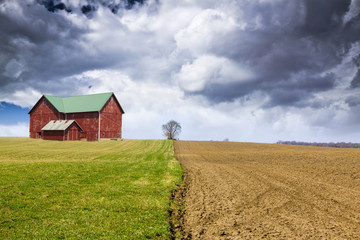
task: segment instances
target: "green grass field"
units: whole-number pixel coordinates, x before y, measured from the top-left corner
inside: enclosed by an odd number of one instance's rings
[[[180,165],[174,158],[172,141],[162,140],[137,140],[86,142],[80,141],[70,142],[47,141],[24,138],[0,138],[0,239],[167,239],[171,237],[168,211],[170,202],[171,192],[181,180],[182,172]]]

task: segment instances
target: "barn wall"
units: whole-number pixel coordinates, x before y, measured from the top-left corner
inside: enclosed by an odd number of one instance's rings
[[[100,137],[103,138],[121,138],[122,136],[121,130],[122,128],[122,112],[120,108],[120,107],[115,99],[111,100],[113,97],[113,95],[105,105],[101,112],[100,127],[101,131],[100,132]]]
[[[90,112],[86,113],[70,113],[66,114],[66,119],[69,120],[74,120],[80,125],[84,132],[84,133],[81,134],[81,138],[85,138],[89,141],[97,141],[98,139],[98,128],[99,124],[98,117],[99,113],[97,112]]]
[[[43,139],[46,140],[56,140],[63,141],[64,137],[64,131],[60,130],[60,131],[58,130],[56,131],[44,131],[43,134]]]
[[[30,138],[42,138],[43,134],[44,133],[40,130],[51,120],[59,120],[64,119],[64,114],[60,113],[50,104],[46,98],[42,97],[35,106],[30,114],[30,125],[29,130],[30,134]],[[41,132],[41,136],[39,136],[38,132]]]

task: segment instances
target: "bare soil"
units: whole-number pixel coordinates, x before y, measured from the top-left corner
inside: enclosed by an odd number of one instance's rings
[[[360,239],[360,149],[344,149],[248,143],[174,141],[176,156],[185,171],[184,185],[178,194],[184,204],[176,226],[177,231],[181,231],[183,235],[182,239]]]

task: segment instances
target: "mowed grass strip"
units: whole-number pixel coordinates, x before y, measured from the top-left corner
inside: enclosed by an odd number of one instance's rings
[[[166,239],[171,237],[168,212],[171,193],[181,180],[182,172],[180,165],[174,158],[172,141],[160,140],[137,140],[86,142],[81,141],[73,142],[46,141],[24,138],[0,138],[0,239]]]

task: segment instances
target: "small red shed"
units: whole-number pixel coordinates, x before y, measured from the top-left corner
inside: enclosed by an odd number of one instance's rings
[[[41,129],[43,132],[43,139],[48,140],[58,140],[62,141],[67,140],[80,140],[82,130],[75,120],[52,120]]]

